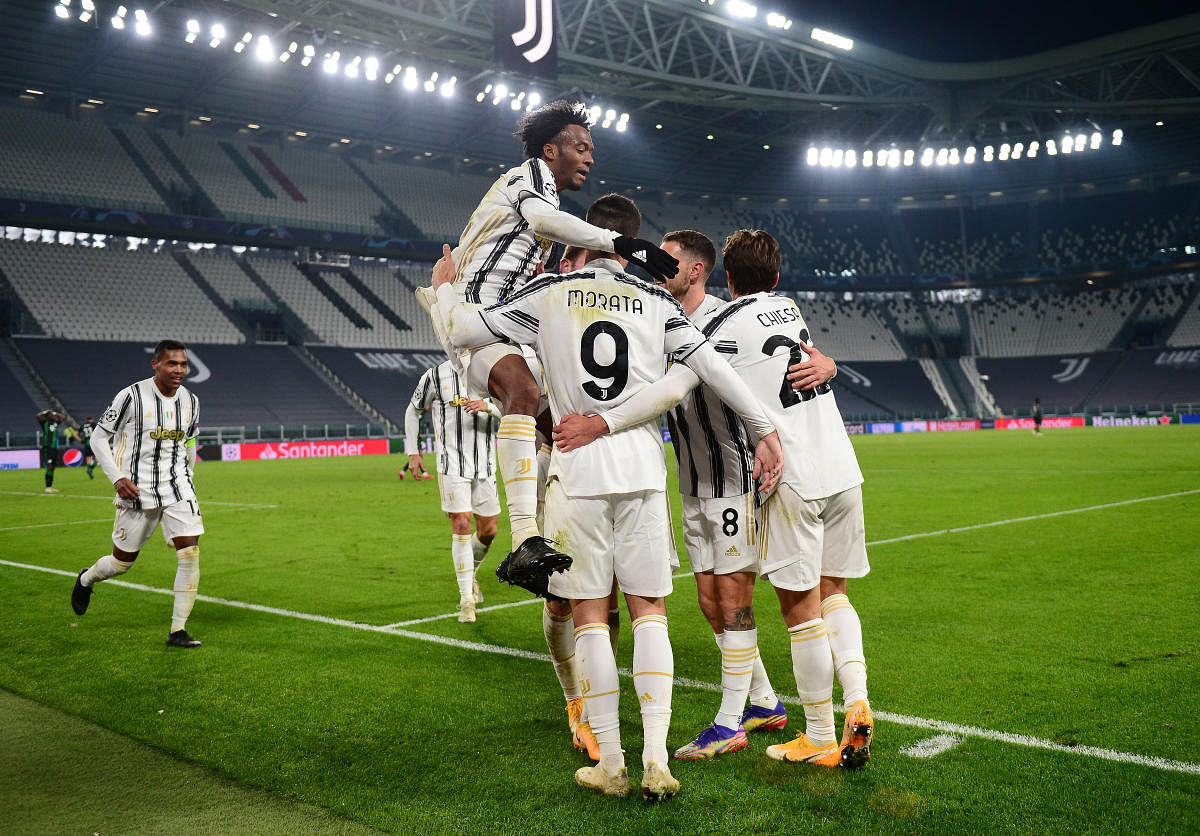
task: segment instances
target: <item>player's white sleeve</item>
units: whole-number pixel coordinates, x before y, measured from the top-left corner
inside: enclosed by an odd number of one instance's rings
[[[419,415],[414,403],[410,402],[406,410],[404,423],[405,427],[404,446],[406,455],[416,455],[420,454],[418,433],[419,435]]]
[[[568,245],[574,245],[601,252],[613,252],[613,242],[618,233],[597,227],[568,213],[553,207],[548,201],[540,199],[528,199],[521,202],[519,212],[536,235]]]
[[[651,420],[676,406],[693,389],[701,382],[695,372],[682,363],[674,363],[662,378],[634,394],[618,406],[601,414],[612,434]]]
[[[110,482],[114,483],[125,476],[117,466],[109,444],[110,433],[98,424],[93,431],[92,442],[92,452],[95,459]]]
[[[481,315],[482,311],[477,307],[469,306],[461,302],[450,283],[439,286],[437,293],[438,307],[442,314],[448,337],[456,349],[473,349],[501,341],[502,337],[493,332],[485,323]]]
[[[683,360],[718,397],[742,419],[756,442],[776,429],[758,399],[725,359],[720,356],[711,343],[705,342]]]
[[[503,420],[503,414],[499,407],[490,399],[484,399],[484,401],[487,405],[487,411],[490,416],[497,421]]]

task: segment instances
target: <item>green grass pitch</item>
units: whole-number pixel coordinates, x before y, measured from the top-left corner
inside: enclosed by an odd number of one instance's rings
[[[855,438],[863,473],[872,574],[849,588],[863,622],[872,702],[879,719],[873,760],[858,773],[781,764],[766,759],[765,746],[791,737],[800,708],[786,731],[752,736],[750,749],[709,762],[671,764],[682,793],[662,806],[601,798],[575,787],[572,772],[588,761],[570,747],[560,690],[545,655],[538,606],[490,575],[508,542],[506,526],[479,576],[486,596],[477,624],[457,624],[448,524],[438,510],[436,483],[396,479],[403,457],[200,464],[196,477],[208,533],[201,539],[201,596],[188,627],[205,645],[192,652],[165,648],[175,560],[157,533],[122,582],[99,585],[88,614],[76,618],[68,603],[73,574],[106,551],[112,518],[109,485],[76,469],[58,471],[59,495],[43,495],[41,472],[0,472],[0,821],[7,832],[518,832],[522,833],[1197,832],[1200,822],[1200,431],[1173,427],[958,433]],[[677,673],[669,747],[683,745],[710,721],[718,704],[719,658],[686,573],[667,602]],[[785,631],[771,590],[760,583],[756,601],[762,657],[779,693],[795,695]],[[623,738],[633,778],[640,778],[641,726],[628,678],[622,678]],[[629,668],[632,646],[625,613],[618,664]]]

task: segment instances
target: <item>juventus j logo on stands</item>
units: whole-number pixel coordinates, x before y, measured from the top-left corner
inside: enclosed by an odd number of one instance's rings
[[[546,57],[553,42],[553,23],[552,0],[524,0],[525,19],[523,26],[520,30],[511,34],[512,42],[518,47],[526,46],[540,32],[540,36],[534,46],[522,52],[523,57],[531,63],[536,63]]]

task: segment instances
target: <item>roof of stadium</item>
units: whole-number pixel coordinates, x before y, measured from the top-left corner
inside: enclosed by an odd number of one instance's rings
[[[930,4],[803,3],[807,21],[785,5],[750,19],[731,17],[725,0],[557,0],[558,78],[540,81],[499,71],[493,56],[493,3],[479,0],[175,0],[138,10],[137,0],[17,0],[6,5],[6,35],[0,42],[0,94],[33,98],[46,107],[138,113],[180,130],[250,130],[265,138],[337,145],[348,151],[474,170],[516,161],[520,146],[510,135],[526,94],[576,99],[629,116],[624,130],[596,128],[598,186],[761,199],[814,193],[905,194],[1125,179],[1200,168],[1200,12],[1177,16],[1178,6],[1143,4],[1124,13],[1087,9],[1084,22],[1035,6],[1008,6],[1007,26],[971,7],[950,18]],[[878,152],[893,148],[935,149],[1039,142],[1095,133],[1104,137],[1100,151],[990,165],[839,170],[805,164],[810,148],[833,147]],[[815,40],[814,25],[844,27],[833,39]],[[137,12],[145,11],[146,37],[134,32]],[[334,50],[338,55],[333,73],[321,69]],[[1110,147],[1114,130],[1124,133],[1121,148]],[[454,96],[437,95],[452,77]],[[854,38],[859,28],[877,40]],[[189,21],[199,34],[188,43]],[[307,50],[316,58],[300,66]]]

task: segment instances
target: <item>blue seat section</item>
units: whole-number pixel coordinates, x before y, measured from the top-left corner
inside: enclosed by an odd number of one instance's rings
[[[1044,409],[1049,412],[1076,412],[1098,383],[1115,367],[1121,352],[1101,352],[1099,353],[1033,357],[977,358],[976,364],[980,374],[989,376],[986,384],[993,395],[998,408],[1007,415],[1029,415],[1035,397],[1040,398]]]
[[[201,426],[287,426],[335,424],[364,424],[368,421],[286,346],[189,345],[193,368],[186,384],[201,400]],[[152,375],[150,343],[126,343],[17,339],[18,344],[45,381],[75,416],[101,415],[121,388]]]
[[[34,417],[43,407],[40,407],[31,400],[12,373],[5,365],[0,364],[0,444],[4,444],[3,433],[9,433],[32,436],[38,427]]]
[[[1200,347],[1185,348],[1153,348],[1132,350],[1121,355],[1116,371],[1095,393],[1088,404],[1091,408],[1132,406],[1137,407],[1147,406],[1151,407],[1190,403],[1200,405]]]
[[[916,361],[874,361],[870,362],[839,362],[839,373],[832,385],[843,417],[847,419],[897,417],[935,417],[947,414],[947,408]]]
[[[372,350],[311,346],[309,350],[339,378],[398,426],[402,427],[406,409],[420,376],[427,369],[445,360],[445,355],[439,351]]]

